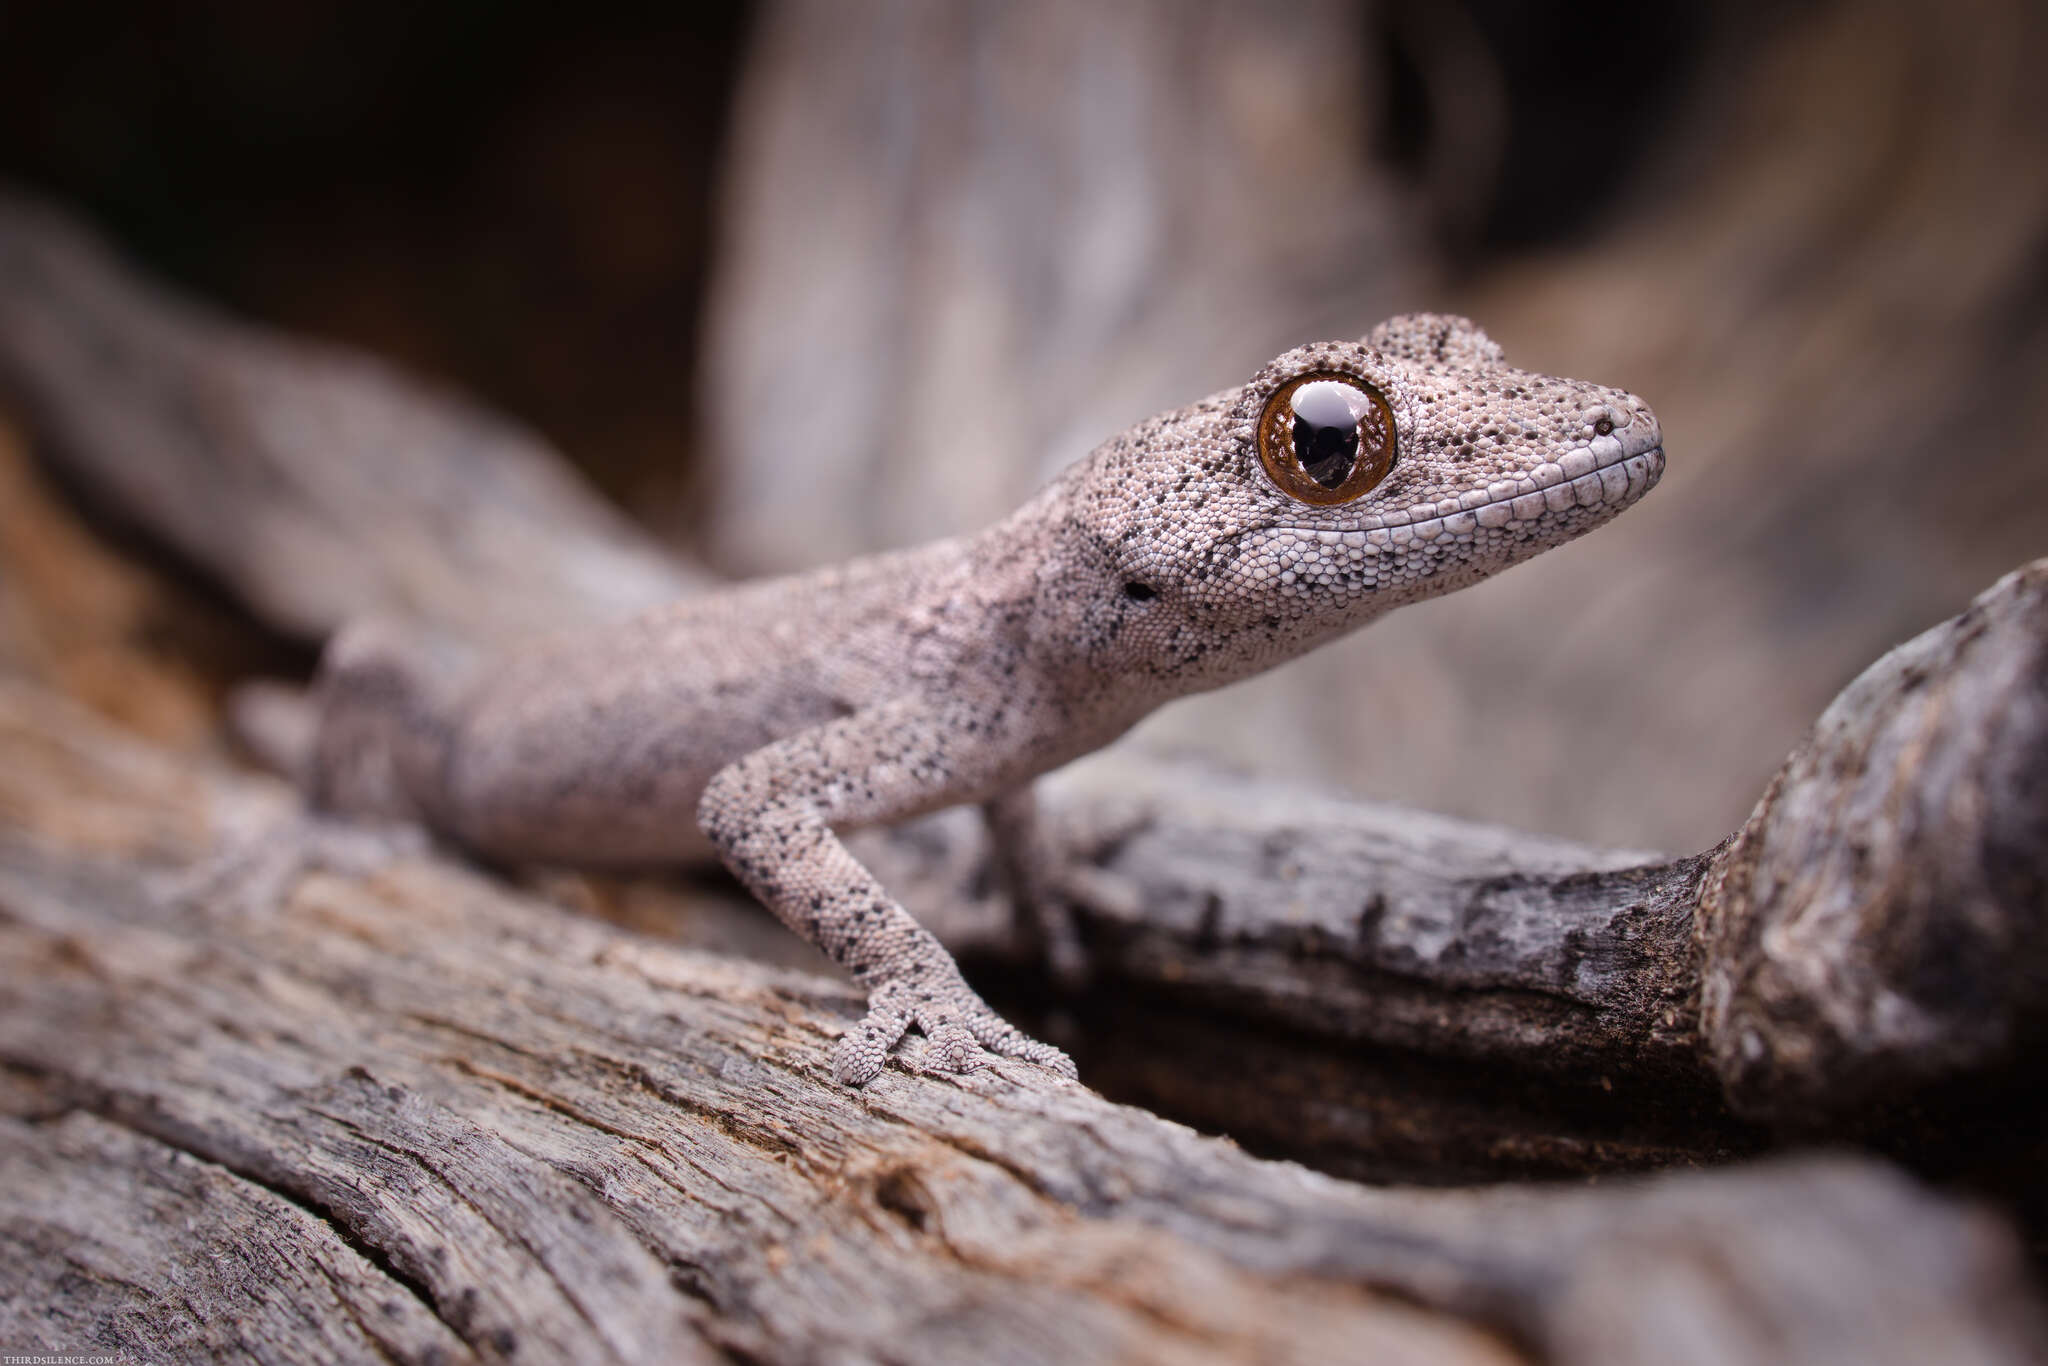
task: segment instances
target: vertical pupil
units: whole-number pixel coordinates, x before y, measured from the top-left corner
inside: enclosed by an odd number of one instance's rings
[[[1291,399],[1294,421],[1292,438],[1294,451],[1303,471],[1325,488],[1338,489],[1353,470],[1358,452],[1358,419],[1342,385],[1332,382],[1305,384]]]

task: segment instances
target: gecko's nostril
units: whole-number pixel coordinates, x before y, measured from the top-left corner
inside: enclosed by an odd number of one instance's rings
[[[1589,408],[1582,414],[1581,419],[1585,431],[1592,436],[1607,436],[1620,429],[1629,427],[1635,421],[1635,413],[1610,403],[1601,403]]]
[[[1141,602],[1147,602],[1156,598],[1157,594],[1156,590],[1141,582],[1132,581],[1126,583],[1123,588],[1125,596],[1132,601]]]

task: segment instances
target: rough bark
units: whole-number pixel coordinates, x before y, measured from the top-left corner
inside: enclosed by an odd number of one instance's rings
[[[287,793],[125,740],[48,693],[0,687],[0,1048],[10,1143],[0,1188],[0,1257],[15,1291],[0,1302],[0,1334],[12,1346],[293,1356],[624,1361],[748,1359],[1502,1361],[1527,1351],[1555,1361],[2027,1360],[2044,1340],[2014,1245],[1992,1217],[1951,1206],[1868,1161],[1812,1160],[1589,1190],[1373,1191],[1270,1162],[1020,1066],[964,1078],[916,1073],[916,1050],[861,1093],[831,1081],[828,1041],[860,1008],[840,984],[658,944],[516,893],[438,856],[401,856],[369,876],[310,875],[270,906],[164,895],[228,831],[290,806]]]
[[[1902,1103],[1925,1090],[1972,1077],[1998,1079],[2018,1090],[2038,1088],[2048,1019],[2048,559],[2003,578],[1961,615],[1886,654],[1843,692],[1790,759],[1716,868],[1701,909],[1704,1042],[1733,1103],[1758,1117],[1806,1128]]]
[[[1443,1180],[1588,1172],[1714,1160],[1760,1147],[1764,1134],[1729,1113],[1698,1051],[1692,909],[1707,857],[1661,862],[1182,764],[1107,754],[1044,782],[1039,804],[1074,860],[1063,882],[1095,972],[1088,989],[1050,1000],[1001,932],[1006,911],[987,874],[982,830],[965,812],[859,838],[860,852],[1012,1010],[1038,1011],[1097,1086],[1257,1147],[1365,1179]]]
[[[446,1324],[317,1213],[202,1158],[81,1110],[35,1116],[0,1118],[0,1199],[11,1229],[0,1241],[0,1276],[11,1308],[0,1312],[0,1327],[10,1351],[126,1351],[148,1361],[291,1355],[305,1360],[471,1360],[474,1355]]]

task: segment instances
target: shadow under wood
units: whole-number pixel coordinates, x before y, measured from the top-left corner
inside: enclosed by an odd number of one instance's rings
[[[1785,1148],[1785,1136],[1735,1115],[1704,1076],[1697,1084],[1616,1075],[1587,1078],[1371,1044],[1346,1043],[1213,1008],[1185,996],[1122,980],[1104,980],[1073,996],[1052,998],[1038,978],[1006,963],[968,958],[963,965],[979,990],[1025,1028],[1070,1049],[1086,1084],[1107,1097],[1233,1140],[1260,1157],[1292,1160],[1336,1177],[1374,1184],[1459,1185],[1502,1181],[1592,1178],[1675,1167],[1710,1167]],[[1979,1078],[1935,1090],[1868,1116],[1856,1131],[1816,1135],[1813,1141],[1883,1152],[1926,1179],[2003,1205],[2019,1225],[2031,1260],[2048,1272],[2048,1188],[2038,1178],[2048,1160],[2048,1082],[2011,1077],[1992,1085]]]
[[[1258,1156],[1289,1159],[1341,1178],[1376,1183],[1450,1185],[1505,1180],[1584,1177],[1678,1166],[1708,1166],[1754,1155],[1771,1147],[1769,1132],[1732,1115],[1709,1084],[1641,1083],[1624,1075],[1591,1079],[1372,1044],[1348,1043],[1259,1020],[1124,979],[1104,979],[1072,997],[1050,998],[1038,980],[1005,965],[967,959],[963,968],[1000,1009],[1073,1052],[1085,1083],[1107,1096],[1231,1139]]]

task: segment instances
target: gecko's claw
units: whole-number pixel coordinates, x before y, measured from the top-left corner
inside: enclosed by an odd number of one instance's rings
[[[1070,1080],[1078,1077],[1076,1065],[1066,1053],[1058,1048],[1031,1038],[985,1007],[968,1020],[968,1026],[982,1047],[991,1052],[1017,1058],[1043,1066]]]
[[[962,982],[934,987],[892,981],[871,992],[869,1013],[843,1037],[835,1053],[834,1075],[841,1084],[858,1087],[878,1076],[890,1051],[914,1023],[929,1041],[923,1061],[932,1070],[966,1073],[982,1069],[993,1053],[1038,1063],[1071,1080],[1078,1075],[1074,1064],[1061,1050],[1030,1038],[1000,1017]]]

